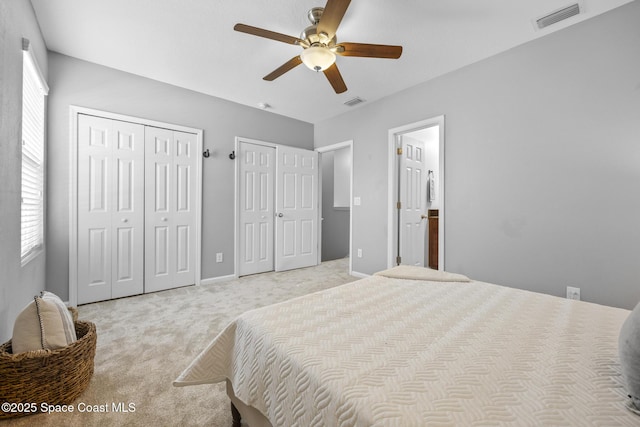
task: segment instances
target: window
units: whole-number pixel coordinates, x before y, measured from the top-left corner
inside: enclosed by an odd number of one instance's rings
[[[48,92],[48,87],[43,78],[31,49],[29,40],[23,39],[23,76],[22,135],[21,218],[21,257],[23,265],[33,258],[43,246],[44,234],[44,145],[45,123],[45,98]]]

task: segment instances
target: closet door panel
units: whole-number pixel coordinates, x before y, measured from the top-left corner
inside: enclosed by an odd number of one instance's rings
[[[88,116],[81,116],[78,123],[78,192],[78,303],[84,303],[102,300],[111,298],[110,205],[108,195],[110,188],[110,175],[109,171],[111,144],[111,125],[109,121],[101,120]]]
[[[108,228],[89,228],[87,234],[87,253],[88,261],[86,273],[87,275],[85,282],[90,289],[97,293],[99,288],[106,287],[110,287],[110,270],[109,266],[110,260],[110,240],[108,236],[109,232]],[[110,290],[104,294],[110,297]],[[101,289],[98,295],[103,295]]]
[[[171,148],[173,144],[173,132],[166,129],[147,127],[145,131],[146,148],[145,165],[145,204],[146,208],[145,221],[145,292],[159,291],[173,287],[173,273],[171,268],[172,250],[175,246],[174,241],[175,237],[172,232],[173,223],[172,212],[175,208],[171,184],[173,170],[172,163]]]
[[[197,163],[196,135],[159,128],[146,127],[146,199],[145,286],[145,293],[194,284],[196,267],[195,252],[196,237],[195,212],[196,194],[193,195]]]
[[[169,227],[163,226],[154,226],[154,235],[152,240],[154,253],[153,256],[153,277],[158,278],[169,278],[169,232],[170,234]]]
[[[194,192],[196,176],[196,162],[200,160],[196,146],[196,134],[173,131],[174,149],[173,165],[175,173],[175,181],[171,184],[175,189],[175,206],[173,228],[175,239],[173,265],[175,286],[183,286],[195,284],[195,271],[196,267],[195,250],[196,235],[195,216],[196,196]]]
[[[78,304],[86,303],[142,293],[143,289],[143,261],[144,185],[143,181],[144,155],[144,126],[87,115],[79,115],[78,126]]]
[[[144,224],[144,126],[128,122],[112,120],[114,140],[112,151],[113,163],[113,181],[111,227],[112,231],[112,298],[117,298],[144,293],[144,260],[143,256],[144,246],[143,232]]]
[[[190,270],[191,261],[192,257],[190,253],[190,237],[189,235],[191,227],[185,226],[177,226],[177,248],[176,271],[177,274],[187,272]]]

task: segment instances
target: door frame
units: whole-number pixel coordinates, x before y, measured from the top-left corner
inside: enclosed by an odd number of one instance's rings
[[[199,129],[131,116],[94,109],[73,105],[69,107],[70,120],[69,135],[70,142],[69,153],[69,274],[69,305],[77,307],[78,273],[78,229],[78,190],[78,116],[82,114],[115,120],[162,128],[189,133],[196,134],[196,153],[201,153],[203,146],[203,130]],[[196,198],[195,217],[196,236],[195,253],[196,264],[195,269],[195,284],[199,285],[201,281],[201,241],[202,177],[202,159],[196,162],[196,178],[194,194]]]
[[[415,131],[439,125],[439,178],[437,194],[440,200],[438,232],[439,236],[438,247],[438,270],[445,270],[445,173],[445,115],[440,115],[394,128],[388,130],[388,218],[387,225],[388,229],[387,250],[387,268],[392,268],[395,264],[398,236],[397,230],[398,212],[396,203],[398,194],[398,165],[396,148],[398,136]]]
[[[350,156],[350,172],[349,176],[350,182],[349,195],[350,193],[349,202],[349,264],[348,271],[351,276],[352,271],[353,255],[352,251],[353,225],[353,144],[353,140],[349,140],[317,148],[315,149],[320,155],[318,170],[319,168],[318,190],[319,205],[318,214],[318,254],[319,260],[321,260],[322,250],[322,180],[322,154],[325,153],[345,148],[349,148]]]

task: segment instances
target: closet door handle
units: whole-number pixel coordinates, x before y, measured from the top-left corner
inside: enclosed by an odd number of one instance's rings
[[[280,218],[283,217],[283,213],[278,213],[276,214],[278,218],[279,216]]]
[[[123,218],[122,217],[121,222],[126,223],[128,222],[128,219],[127,218]]]
[[[167,217],[163,217],[162,216],[161,221],[166,222],[167,221]]]

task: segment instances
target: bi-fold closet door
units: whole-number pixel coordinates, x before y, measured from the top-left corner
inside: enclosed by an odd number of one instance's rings
[[[143,264],[138,257],[144,250],[143,230],[144,226],[144,126],[126,122],[119,122],[91,116],[81,115],[78,124],[78,303],[85,303],[144,293]]]
[[[145,144],[145,292],[152,292],[194,284],[196,263],[194,246],[196,241],[195,228],[195,187],[196,135],[188,133],[146,126]]]
[[[78,114],[77,183],[77,300],[79,304],[133,295],[187,285],[195,282],[196,262],[195,258],[196,226],[194,185],[196,174],[196,135],[188,133],[84,114]]]

